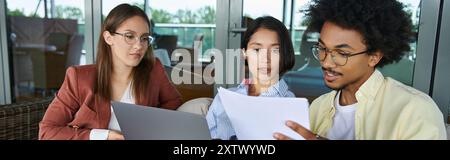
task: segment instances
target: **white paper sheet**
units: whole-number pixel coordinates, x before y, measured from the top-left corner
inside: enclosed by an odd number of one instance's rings
[[[294,139],[303,140],[304,138],[285,125],[286,120],[293,120],[309,130],[309,104],[306,98],[266,97],[256,97],[248,96],[233,92],[223,88],[219,88],[219,94],[222,103],[227,114],[230,119],[237,136],[238,140],[274,140],[273,133],[278,132],[282,133]]]

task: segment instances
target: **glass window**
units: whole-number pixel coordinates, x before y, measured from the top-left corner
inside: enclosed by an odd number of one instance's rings
[[[255,19],[262,16],[266,16],[269,15],[281,21],[283,21],[283,1],[275,0],[277,1],[265,0],[264,1],[258,0],[243,0],[243,18],[248,18]]]
[[[145,0],[109,0],[107,1],[102,1],[102,11],[103,19],[106,18],[106,17],[111,10],[118,5],[123,3],[127,3],[131,5],[135,5],[141,8],[142,9],[144,9],[144,4]]]
[[[398,63],[391,64],[384,67],[379,70],[386,76],[392,77],[393,78],[407,85],[411,86],[413,82],[413,77],[414,67],[416,56],[417,40],[418,36],[414,37],[410,43],[411,49],[411,51],[404,56]],[[413,32],[417,33],[414,35],[418,35],[418,28],[420,13],[420,6],[421,0],[398,0],[401,2],[405,5],[406,5],[405,11],[411,15],[414,30]]]
[[[11,0],[7,1],[7,15],[10,16],[17,16],[36,17],[41,17],[41,18],[45,17],[46,12],[45,11],[45,6],[44,1],[39,0],[23,1],[14,1],[14,2]]]
[[[13,86],[13,102],[28,101],[34,99],[53,95],[59,88],[63,82],[66,69],[70,66],[84,64],[85,62],[83,47],[84,41],[84,0],[57,0],[47,1],[39,0],[19,1],[7,0],[7,18],[8,46],[9,52],[12,58],[12,69],[11,78]]]
[[[206,50],[214,48],[215,44],[215,36],[216,2],[215,0],[193,0],[189,1],[169,0],[155,0],[153,1],[149,1],[149,6],[152,19],[156,25],[154,32],[159,35],[176,36],[177,40],[176,47],[188,49],[191,53],[195,47],[200,47],[200,46],[195,46],[194,42],[196,41],[201,43],[201,50],[198,61],[202,62],[207,61],[203,56]],[[162,48],[168,48],[169,53],[173,51],[170,47],[162,46]],[[161,45],[156,44],[156,48],[161,48]],[[163,41],[155,41],[159,43]]]
[[[191,55],[194,63],[199,62],[195,64],[191,64],[191,71],[188,75],[194,79],[199,78],[194,71],[199,67],[203,72],[209,63],[209,59],[205,58],[204,53],[209,49],[215,48],[216,8],[216,0],[191,0],[187,1],[173,0],[154,0],[149,2],[150,13],[155,25],[154,32],[158,35],[156,39],[155,51],[167,50],[169,54],[169,57],[172,57],[173,47],[177,49],[187,49]],[[213,92],[214,84],[177,84],[176,87],[182,95],[184,101],[201,97],[213,97]],[[174,38],[176,39],[176,44],[169,45],[165,42],[173,42],[169,40]],[[198,59],[194,59],[194,54],[198,54]],[[172,68],[183,65],[184,64],[178,64]]]
[[[202,43],[202,53],[204,53],[207,49],[214,48],[215,40],[215,32],[216,0],[198,0],[188,1],[168,0],[154,1],[136,0],[132,1],[118,0],[111,0],[107,4],[103,3],[103,15],[106,16],[112,8],[122,3],[126,3],[138,6],[145,10],[149,17],[156,24],[153,31],[156,39],[154,45],[155,49],[165,49],[169,54],[169,59],[174,50],[180,48],[188,49],[190,51],[194,49],[194,42],[197,41]],[[199,54],[199,61],[207,61],[203,58],[203,54]]]

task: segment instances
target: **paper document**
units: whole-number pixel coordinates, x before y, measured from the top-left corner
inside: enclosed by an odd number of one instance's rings
[[[277,132],[282,133],[294,139],[303,140],[304,138],[300,135],[285,125],[286,120],[291,120],[296,122],[309,130],[309,104],[306,98],[268,97],[256,97],[248,96],[233,92],[223,88],[219,88],[219,95],[222,103],[235,131],[236,135],[239,140],[274,140],[273,133]]]

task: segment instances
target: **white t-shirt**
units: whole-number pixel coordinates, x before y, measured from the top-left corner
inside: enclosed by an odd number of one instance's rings
[[[119,132],[121,132],[121,130],[116,117],[113,109],[111,105],[111,116],[108,127],[108,130],[104,129],[92,129],[90,133],[90,140],[107,140],[109,132],[109,130],[113,130]],[[121,102],[126,103],[135,104],[135,101],[131,91],[131,84],[130,82],[122,97],[120,101]]]
[[[327,138],[333,140],[354,140],[355,138],[355,117],[356,107],[357,103],[350,105],[345,106],[341,106],[339,102],[341,92],[340,90],[335,98],[335,102],[336,110],[333,121],[333,124],[329,131],[328,130]]]

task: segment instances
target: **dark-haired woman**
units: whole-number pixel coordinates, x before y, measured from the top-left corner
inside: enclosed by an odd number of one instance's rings
[[[250,78],[245,80],[236,88],[231,88],[232,91],[242,94],[251,96],[274,97],[296,97],[293,93],[288,90],[288,87],[285,81],[281,79],[282,75],[292,68],[295,63],[293,46],[288,31],[282,22],[270,16],[256,18],[245,32],[241,45],[250,73]],[[235,132],[229,119],[223,107],[219,96],[216,96],[210,107],[207,115],[207,119],[212,138],[226,140],[235,138]]]

